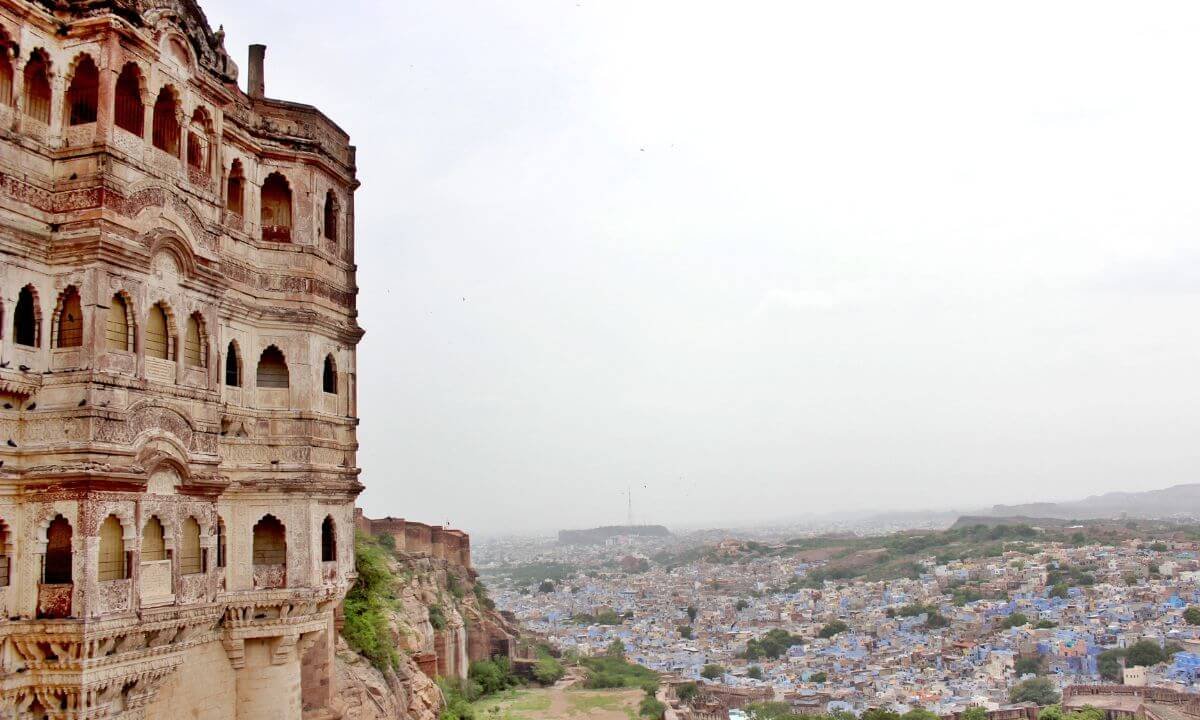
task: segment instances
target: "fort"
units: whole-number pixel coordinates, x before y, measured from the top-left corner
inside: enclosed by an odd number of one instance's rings
[[[238,68],[194,0],[0,0],[0,451],[0,714],[7,718],[111,718],[290,719],[332,717],[336,610],[354,579],[354,501],[358,493],[355,347],[363,333],[357,324],[354,237],[355,150],[345,132],[314,107],[265,97],[264,47],[250,48],[248,93],[238,88]],[[414,542],[470,562],[465,535],[431,529]]]

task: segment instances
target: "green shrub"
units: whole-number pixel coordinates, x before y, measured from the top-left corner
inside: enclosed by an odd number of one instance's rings
[[[348,593],[344,603],[345,624],[342,633],[349,645],[380,669],[396,666],[400,658],[389,629],[386,614],[394,600],[392,589],[394,578],[388,566],[386,550],[369,536],[359,532],[356,536],[355,549],[357,577],[354,585]]]
[[[628,662],[622,657],[607,655],[598,657],[585,658],[580,661],[588,673],[584,685],[590,689],[621,688],[635,688],[653,684],[657,686],[659,679],[658,674],[637,664]]]
[[[492,660],[485,660],[473,662],[469,665],[468,678],[471,682],[478,684],[483,695],[489,695],[498,693],[520,684],[519,678],[513,674],[508,658],[499,657]]]
[[[538,659],[534,666],[533,675],[538,682],[544,685],[551,685],[561,679],[565,674],[565,670],[561,662],[547,655]]]
[[[447,623],[443,608],[439,605],[430,605],[428,609],[429,620],[432,627],[436,630],[440,630],[445,628]]]
[[[664,717],[666,706],[661,702],[652,696],[645,696],[642,700],[639,706],[639,715],[650,720],[660,720]]]

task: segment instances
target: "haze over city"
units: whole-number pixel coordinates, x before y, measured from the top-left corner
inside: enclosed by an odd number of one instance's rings
[[[547,1],[442,3],[317,3],[276,4],[207,0],[209,22],[226,25],[230,50],[266,42],[268,95],[320,99],[358,147],[361,188],[356,197],[361,322],[367,331],[360,360],[362,504],[370,515],[402,513],[492,533],[623,522],[626,484],[633,485],[637,520],[682,525],[730,525],[848,509],[960,508],[1153,488],[1196,480],[1200,341],[1190,329],[1200,306],[1197,266],[1200,94],[1189,91],[1200,63],[1200,8],[1188,3],[1008,3],[1003,8],[958,2],[744,3]]]

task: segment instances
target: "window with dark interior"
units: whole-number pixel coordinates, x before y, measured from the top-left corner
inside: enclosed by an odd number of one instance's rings
[[[64,291],[59,312],[55,347],[61,348],[78,347],[82,345],[83,322],[81,308],[81,300],[78,290],[73,286]]]
[[[326,516],[322,524],[321,534],[322,562],[331,562],[336,561],[336,538],[334,521],[331,516]]]
[[[90,56],[85,55],[76,66],[74,75],[67,93],[67,98],[69,110],[69,124],[73,126],[96,122],[97,116],[99,81],[99,72],[97,67]]]
[[[47,530],[47,543],[43,565],[43,584],[68,584],[73,582],[72,543],[73,531],[69,522],[60,514],[52,520]]]
[[[225,385],[233,387],[241,387],[241,360],[239,356],[237,346],[235,342],[231,341],[228,346],[226,355],[225,366]]]
[[[36,297],[31,286],[26,286],[20,291],[14,313],[14,342],[19,345],[35,347],[38,345],[38,317],[36,307]]]
[[[260,218],[264,240],[283,242],[291,242],[292,208],[291,190],[287,180],[281,173],[274,172],[267,177],[262,187]]]
[[[24,104],[25,114],[34,119],[43,123],[48,124],[50,120],[50,110],[52,93],[49,78],[49,64],[42,51],[36,50],[25,66],[24,77]]]
[[[153,110],[152,143],[156,147],[173,156],[178,156],[179,150],[180,128],[177,112],[177,102],[171,88],[163,87],[160,91],[155,103]]]
[[[127,63],[123,68],[116,84],[114,106],[114,121],[116,126],[140,137],[144,134],[144,107],[141,95],[141,80],[139,71],[135,63]]]
[[[325,238],[336,241],[337,237],[338,215],[337,200],[332,190],[326,192],[324,208],[324,221],[323,225]]]
[[[289,373],[285,357],[281,351],[275,346],[271,345],[264,350],[258,363],[256,375],[256,383],[259,388],[266,388],[277,389],[289,387]]]
[[[323,392],[331,394],[337,394],[337,374],[335,362],[331,353],[325,357],[323,372]]]

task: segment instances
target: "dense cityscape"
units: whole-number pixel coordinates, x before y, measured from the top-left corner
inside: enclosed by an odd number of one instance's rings
[[[995,710],[1023,700],[1048,706],[1070,685],[1105,682],[1187,689],[1194,687],[1200,663],[1200,610],[1188,610],[1200,600],[1200,546],[1185,527],[1143,527],[1130,522],[1054,528],[994,525],[846,540],[823,536],[774,543],[732,538],[713,543],[684,538],[613,536],[601,544],[569,545],[546,541],[497,542],[479,550],[480,568],[496,582],[492,592],[500,608],[512,612],[525,628],[565,654],[596,655],[619,639],[631,660],[676,679],[745,690],[748,697],[785,700],[799,713],[923,708],[944,716],[972,707]]]

